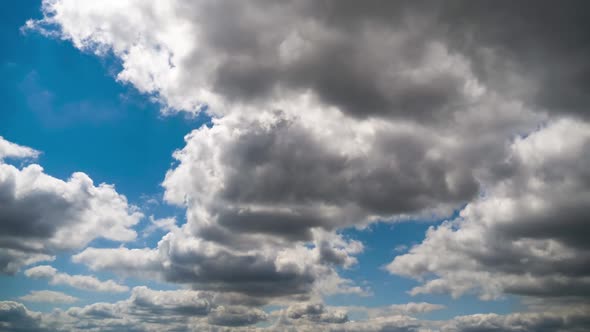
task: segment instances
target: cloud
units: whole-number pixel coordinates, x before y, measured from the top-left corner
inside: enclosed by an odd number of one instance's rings
[[[320,325],[322,331],[355,331],[359,332],[378,331],[431,331],[454,332],[493,331],[511,331],[528,332],[547,331],[576,332],[586,330],[590,323],[586,314],[586,307],[576,307],[556,312],[522,312],[505,315],[491,314],[480,314],[459,316],[446,320],[421,320],[410,316],[398,315],[379,316],[357,321],[343,320],[341,314],[322,305],[300,305],[290,311],[281,309],[267,314],[258,309],[239,306],[220,305],[210,301],[211,309],[207,312],[203,311],[203,300],[212,294],[185,290],[169,291],[155,291],[142,287],[134,288],[130,299],[114,303],[97,303],[82,307],[74,307],[64,311],[55,309],[52,313],[41,313],[30,311],[22,304],[10,301],[0,302],[0,323],[5,331],[85,331],[89,330],[112,331],[122,330],[131,331],[176,331],[181,330],[218,331],[317,331]],[[269,327],[254,327],[257,322],[278,317]],[[321,317],[327,318],[332,312],[332,318],[318,321]],[[331,319],[335,317],[341,317],[335,321]]]
[[[0,162],[5,158],[9,157],[12,158],[36,158],[39,156],[40,152],[28,147],[22,146],[8,141],[1,136],[0,137]]]
[[[110,49],[123,61],[123,69],[118,76],[119,80],[133,84],[141,91],[154,94],[170,109],[197,112],[206,103],[221,113],[227,103],[250,103],[309,89],[327,104],[336,106],[355,116],[396,116],[426,119],[437,118],[468,102],[473,83],[478,80],[493,89],[526,101],[553,112],[586,115],[588,75],[590,69],[587,64],[588,23],[587,2],[575,1],[557,6],[550,2],[527,1],[503,4],[492,7],[477,3],[456,2],[448,4],[403,1],[392,4],[376,2],[360,5],[352,1],[304,1],[269,5],[261,1],[237,4],[230,1],[196,1],[188,4],[177,1],[167,3],[130,1],[99,6],[89,1],[80,6],[76,0],[45,1],[43,20],[27,22],[29,27],[70,40],[77,48],[104,53]],[[471,73],[462,62],[467,62],[473,69]]]
[[[208,318],[208,323],[214,325],[234,327],[239,326],[252,325],[267,319],[267,314],[261,310],[244,307],[234,307],[228,308],[221,306],[212,311]]]
[[[237,327],[255,324],[266,319],[267,314],[257,308],[231,304],[226,297],[212,293],[187,290],[159,291],[142,286],[133,289],[129,298],[125,300],[113,303],[95,303],[82,307],[72,307],[66,310],[55,310],[50,313],[43,314],[29,311],[21,304],[14,302],[0,302],[0,325],[4,330],[15,331],[25,327],[24,322],[28,322],[31,331],[40,331],[44,329],[55,331],[83,331],[87,330],[114,331],[118,330],[133,331],[168,331],[189,330],[194,326],[201,324],[208,327],[215,326],[228,326]]]
[[[28,277],[37,279],[41,278],[45,278],[49,279],[49,283],[53,285],[68,285],[75,288],[86,290],[101,292],[125,292],[129,290],[128,286],[121,285],[114,281],[113,280],[101,281],[92,276],[78,275],[70,275],[66,273],[61,273],[51,266],[45,265],[31,267],[23,272]]]
[[[446,139],[412,124],[396,124],[380,122],[359,123],[335,114],[333,124],[328,116],[311,124],[300,115],[296,117],[283,113],[262,114],[247,117],[228,116],[216,122],[213,128],[203,127],[186,137],[187,147],[174,153],[179,165],[168,172],[163,184],[167,202],[187,205],[189,221],[196,232],[217,235],[220,242],[224,233],[267,234],[293,241],[311,239],[311,229],[320,228],[330,230],[367,222],[379,216],[386,219],[399,215],[417,213],[428,209],[446,211],[473,196],[478,190],[477,182],[464,165],[454,163],[451,155],[460,152],[440,141]],[[321,132],[329,127],[330,132]],[[235,241],[229,236],[228,242]]]
[[[397,257],[387,267],[390,272],[422,280],[426,278],[424,284],[413,289],[411,294],[446,292],[457,296],[470,291],[476,291],[485,299],[501,296],[505,292],[514,294],[551,297],[558,296],[579,296],[588,298],[590,291],[589,248],[586,240],[588,214],[587,207],[590,202],[590,174],[584,165],[590,155],[590,127],[587,123],[564,119],[553,122],[524,138],[516,139],[510,148],[512,154],[505,160],[506,176],[491,184],[483,197],[467,205],[458,218],[428,230],[425,240],[405,254]],[[434,279],[427,278],[429,274],[436,275]]]
[[[402,315],[408,315],[413,316],[434,311],[443,309],[446,307],[443,305],[435,304],[424,302],[414,303],[416,302],[412,302],[404,304],[396,304],[388,306],[374,310],[369,310],[369,316],[373,316],[377,317],[381,316]]]
[[[585,46],[590,38],[588,34],[588,3],[584,1],[574,1],[558,6],[549,1],[528,1],[515,3],[504,3],[497,6],[489,6],[479,3],[460,2],[447,6],[442,6],[439,18],[441,24],[447,23],[448,30],[444,30],[447,42],[453,49],[469,57],[476,73],[487,85],[504,93],[515,96],[550,112],[573,115],[588,119],[587,107],[590,101],[586,92],[589,82],[590,65],[584,59],[589,56],[589,51]]]
[[[41,331],[50,331],[41,327],[42,314],[30,311],[21,303],[10,301],[0,301],[0,321],[2,328],[8,332]]]
[[[321,303],[304,303],[302,304],[296,304],[287,308],[286,315],[289,319],[296,320],[303,319],[317,323],[343,323],[349,320],[346,312],[342,310],[334,310],[326,308],[326,306]]]
[[[338,277],[334,267],[323,265],[321,255],[317,248],[309,248],[301,244],[291,247],[277,247],[272,244],[261,244],[258,248],[245,251],[231,249],[210,241],[192,236],[185,225],[165,235],[159,243],[156,249],[145,248],[139,249],[115,248],[88,248],[73,256],[73,262],[87,264],[92,270],[107,270],[121,275],[160,280],[189,285],[195,288],[227,292],[236,292],[264,298],[304,295],[313,291],[328,293],[363,293],[362,288],[351,287],[347,281]],[[339,239],[335,245],[346,245],[346,241]]]
[[[414,1],[391,2],[311,1],[269,4],[265,2],[195,1],[190,3],[149,1],[103,2],[59,0],[43,2],[43,19],[27,21],[27,28],[72,42],[75,47],[101,56],[110,52],[122,62],[118,81],[128,83],[160,103],[164,112],[208,113],[213,122],[188,134],[162,184],[166,202],[186,208],[186,224],[177,227],[169,220],[152,224],[168,231],[155,248],[85,248],[73,260],[94,269],[182,284],[195,289],[237,293],[249,297],[311,301],[319,293],[366,293],[351,281],[340,277],[337,270],[354,266],[364,244],[340,235],[342,228],[362,228],[377,221],[438,220],[461,208],[460,216],[430,228],[424,241],[387,264],[389,272],[414,278],[421,283],[410,294],[445,292],[457,297],[470,291],[487,300],[509,294],[545,297],[586,297],[590,294],[587,233],[589,193],[588,91],[587,5],[575,1],[557,6],[548,2],[528,1],[493,6],[463,2],[436,4]],[[554,313],[468,316],[445,322],[424,322],[401,313],[429,309],[416,303],[412,306],[388,308],[392,312],[365,322],[340,322],[339,330],[539,330],[548,326],[574,331],[581,323]],[[8,229],[17,235],[35,230],[35,238],[60,240],[61,231],[83,209],[49,189],[36,190],[31,205],[44,208],[38,201],[59,207],[55,224],[33,216]],[[75,248],[83,248],[95,236],[124,241],[136,237],[130,228],[140,217],[111,186],[96,186],[79,172],[59,187],[82,187],[109,194],[119,204],[106,203],[91,216],[117,205],[121,223],[112,229],[88,230]],[[8,272],[47,258],[62,249],[41,241],[24,251],[20,240],[2,250],[0,261]],[[212,310],[207,320],[224,325],[263,318],[259,313],[244,313],[238,308]],[[43,174],[36,164],[22,170],[0,165],[15,178]],[[3,214],[33,211],[19,205]],[[53,209],[39,214],[50,219]]]
[[[82,248],[95,238],[103,238],[115,241],[129,241],[135,239],[136,233],[131,228],[142,218],[142,214],[133,206],[128,204],[127,199],[116,192],[114,186],[105,184],[95,186],[92,181],[86,174],[79,172],[75,173],[66,181],[45,174],[42,167],[36,164],[31,164],[20,169],[8,164],[0,163],[0,272],[12,274],[18,271],[20,267],[45,260],[51,260],[53,255],[59,252]]]
[[[169,231],[176,227],[177,222],[176,218],[172,217],[159,219],[155,219],[153,215],[149,217],[150,224],[143,229],[142,234],[143,232],[143,237],[147,237],[153,233],[157,230],[162,230]]]
[[[39,291],[32,291],[28,294],[24,296],[19,297],[20,301],[31,302],[56,303],[72,303],[78,301],[78,298],[60,292],[45,290]]]

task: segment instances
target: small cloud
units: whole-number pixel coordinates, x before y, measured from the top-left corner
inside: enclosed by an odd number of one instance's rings
[[[393,250],[398,253],[405,252],[408,248],[408,246],[403,244],[399,245],[397,245]]]
[[[61,292],[45,290],[39,291],[32,291],[28,294],[19,298],[21,300],[27,302],[55,303],[73,303],[79,300],[78,298],[71,296]]]
[[[145,238],[152,234],[155,230],[162,230],[169,231],[176,227],[176,222],[177,222],[175,217],[171,217],[159,219],[155,219],[153,215],[149,217],[150,223],[143,231],[143,237]]]

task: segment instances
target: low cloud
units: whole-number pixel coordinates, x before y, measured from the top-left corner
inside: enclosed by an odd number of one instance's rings
[[[24,296],[19,297],[19,300],[26,302],[31,302],[52,303],[56,304],[63,303],[67,304],[75,302],[79,300],[78,298],[65,294],[61,292],[45,290],[39,291],[32,291],[28,294]]]
[[[50,284],[55,285],[67,285],[75,288],[92,291],[101,292],[125,292],[129,290],[127,286],[119,284],[113,280],[101,281],[93,276],[77,275],[70,275],[66,273],[58,272],[54,267],[43,265],[27,269],[23,272],[27,277],[37,279],[43,278],[44,279],[48,279]]]

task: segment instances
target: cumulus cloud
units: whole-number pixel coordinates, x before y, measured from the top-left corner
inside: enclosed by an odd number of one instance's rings
[[[30,311],[21,303],[10,301],[0,301],[0,326],[5,330],[9,332],[18,331],[47,331],[49,330],[42,327],[42,314]]]
[[[296,4],[274,4],[261,9],[262,3],[209,2],[177,3],[128,2],[102,6],[66,1],[45,2],[45,19],[28,22],[29,27],[59,34],[79,48],[98,52],[113,51],[124,63],[118,79],[135,85],[139,90],[156,95],[167,109],[196,112],[206,104],[210,114],[221,116],[211,128],[203,127],[186,136],[187,146],[174,154],[180,165],[169,171],[163,184],[167,201],[187,206],[189,223],[198,236],[217,242],[243,244],[254,235],[266,234],[265,242],[283,238],[289,241],[310,240],[312,229],[330,230],[421,213],[430,217],[448,214],[475,196],[479,189],[476,168],[503,155],[503,145],[497,142],[536,125],[541,116],[525,108],[517,101],[507,100],[482,84],[471,68],[469,59],[428,34],[434,30],[427,24],[412,23],[417,11],[400,4],[360,9],[353,4],[303,2]],[[382,20],[384,12],[396,20]]]
[[[15,273],[22,266],[45,260],[50,260],[55,253],[82,248],[95,238],[103,238],[115,241],[129,241],[135,239],[136,233],[131,228],[143,217],[136,207],[129,205],[126,198],[115,191],[114,186],[105,184],[95,186],[92,181],[86,174],[79,172],[75,173],[66,181],[45,174],[42,167],[36,164],[31,164],[20,169],[0,161],[0,273]]]
[[[194,130],[185,137],[185,146],[174,153],[175,162],[163,181],[165,201],[186,208],[186,224],[177,227],[172,220],[153,221],[147,233],[159,228],[169,231],[154,248],[85,248],[73,260],[95,269],[183,284],[196,289],[237,293],[251,297],[311,300],[317,293],[366,292],[338,275],[338,269],[354,267],[364,244],[341,236],[340,230],[351,227],[362,228],[375,221],[438,220],[461,208],[461,216],[429,229],[424,241],[393,260],[386,269],[421,281],[411,294],[446,292],[456,296],[472,291],[489,300],[507,293],[548,297],[562,296],[587,297],[590,289],[587,208],[589,202],[588,100],[588,12],[586,3],[574,1],[563,4],[529,1],[491,6],[469,2],[430,3],[421,1],[372,2],[338,1],[301,1],[285,3],[218,1],[96,1],[54,0],[43,2],[43,19],[27,21],[27,28],[72,42],[75,47],[102,55],[110,52],[122,62],[117,80],[129,84],[161,103],[163,112],[206,113],[213,118],[211,124]],[[450,331],[563,329],[574,330],[584,322],[553,313],[473,316],[435,323],[419,321],[405,314],[435,308],[418,304],[392,308],[367,322],[340,322],[333,330],[406,331],[437,329]],[[20,266],[49,258],[57,249],[62,229],[52,225],[71,225],[81,208],[66,199],[56,199],[50,189],[35,190],[35,196],[49,191],[42,201],[61,206],[58,224],[34,217],[35,230],[54,242],[34,242],[35,249],[21,249],[23,242],[4,246],[0,260],[6,271],[16,271]],[[77,249],[99,236],[124,241],[135,237],[130,228],[140,217],[110,185],[95,187],[87,177],[76,173],[68,182],[55,182],[64,187],[82,187],[108,194],[119,204],[106,203],[92,215],[117,207],[119,225],[85,217],[89,236],[81,236]],[[226,325],[263,319],[263,314],[221,307],[212,310],[207,323]],[[314,305],[293,308],[306,322],[339,320]],[[14,177],[45,177],[37,165],[20,170],[1,164]],[[45,218],[52,218],[43,205],[34,204]],[[18,207],[5,213],[32,211]]]
[[[78,298],[71,296],[61,292],[45,290],[39,291],[31,291],[29,294],[19,297],[20,300],[26,302],[31,302],[54,303],[72,303],[78,301]]]
[[[510,149],[511,153],[505,161],[506,176],[489,186],[484,196],[466,206],[458,218],[429,229],[425,240],[405,254],[395,258],[388,268],[390,272],[419,279],[426,278],[424,284],[413,289],[412,294],[439,292],[447,292],[457,296],[469,291],[476,291],[484,298],[494,298],[506,293],[540,296],[577,296],[588,297],[590,288],[589,250],[586,238],[588,223],[587,207],[590,203],[590,174],[585,166],[590,160],[590,126],[586,123],[563,119],[551,123],[526,137],[515,140]],[[438,277],[433,279],[427,278],[431,273]]]
[[[229,292],[236,292],[264,298],[298,295],[304,295],[313,291],[328,293],[363,293],[361,288],[351,286],[337,275],[334,267],[322,264],[322,258],[318,248],[309,248],[301,244],[293,247],[278,248],[271,244],[261,244],[258,248],[246,251],[236,250],[191,235],[186,225],[165,235],[155,249],[146,248],[138,249],[116,248],[88,248],[73,256],[74,262],[87,264],[92,270],[107,270],[126,276],[154,279],[190,285],[195,288]],[[340,244],[346,243],[343,239]]]
[[[38,279],[40,278],[49,279],[49,283],[53,285],[68,285],[75,288],[86,290],[101,292],[124,292],[130,289],[126,286],[122,285],[112,280],[101,281],[92,276],[78,275],[70,275],[66,273],[58,272],[56,268],[46,265],[31,267],[23,272],[28,277]]]
[[[196,112],[206,104],[221,112],[229,104],[253,103],[276,97],[282,98],[308,89],[328,104],[336,106],[355,116],[397,116],[423,119],[436,118],[470,101],[469,97],[477,79],[504,93],[510,93],[552,110],[576,110],[583,115],[583,105],[588,102],[584,92],[588,68],[583,61],[588,54],[585,30],[587,20],[585,2],[576,1],[556,7],[550,2],[525,1],[517,4],[503,4],[490,9],[487,5],[456,2],[449,4],[430,4],[420,1],[386,4],[376,1],[361,5],[352,1],[306,1],[271,4],[261,1],[236,4],[230,1],[195,1],[188,4],[178,1],[165,3],[130,1],[99,6],[90,2],[79,5],[73,0],[45,1],[44,19],[27,23],[28,27],[69,40],[78,48],[104,53],[110,50],[124,62],[117,79],[132,84],[143,92],[155,94],[168,109]],[[475,71],[470,74],[462,58],[473,64]],[[538,14],[533,15],[529,9],[533,7]],[[557,64],[547,69],[546,63]]]
[[[286,315],[289,319],[296,320],[303,319],[311,321],[309,322],[322,323],[343,323],[348,321],[347,311],[330,309],[321,303],[303,303],[301,304],[296,304],[289,307],[286,311]]]

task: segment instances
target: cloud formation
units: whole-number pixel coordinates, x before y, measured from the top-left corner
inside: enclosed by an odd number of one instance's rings
[[[590,127],[587,123],[570,120],[561,120],[551,123],[526,137],[515,140],[510,147],[511,153],[505,161],[505,177],[490,185],[484,196],[467,205],[458,218],[430,228],[424,241],[405,254],[397,257],[387,267],[390,272],[423,280],[424,276],[428,279],[423,285],[412,289],[411,294],[438,292],[447,292],[457,296],[474,289],[484,298],[494,298],[506,293],[539,296],[579,296],[588,298],[590,288],[590,253],[586,236],[588,232],[588,217],[587,207],[590,203],[590,174],[586,166],[590,160]],[[437,275],[434,279],[427,278],[431,274]]]
[[[55,253],[83,248],[94,238],[103,238],[115,241],[129,241],[135,239],[136,233],[131,229],[143,216],[134,206],[129,205],[125,196],[118,194],[113,185],[101,184],[96,187],[86,174],[79,172],[75,173],[66,181],[45,174],[42,167],[36,164],[30,164],[20,169],[14,166],[0,161],[0,272],[12,274],[18,271],[22,266],[51,259]],[[6,150],[6,156],[21,157],[32,156],[34,150],[17,146],[11,143],[12,151]]]
[[[180,284],[202,293],[160,293],[136,287],[129,300],[111,304],[97,304],[59,314],[91,321],[90,327],[120,329],[159,312],[170,327],[188,322],[205,330],[211,325],[233,327],[256,324],[274,315],[282,317],[276,329],[312,330],[315,323],[330,331],[504,331],[581,330],[589,325],[580,310],[470,315],[443,321],[423,321],[410,316],[441,308],[429,303],[416,303],[373,310],[368,321],[351,321],[346,313],[315,301],[323,295],[338,293],[368,294],[367,290],[338,275],[340,270],[354,267],[365,245],[341,234],[345,228],[362,228],[372,223],[411,220],[437,221],[461,210],[459,216],[429,229],[423,242],[394,258],[386,267],[389,272],[420,281],[410,294],[448,293],[455,297],[472,292],[487,300],[510,294],[547,299],[559,297],[586,303],[590,294],[588,231],[590,192],[590,126],[588,122],[589,47],[588,5],[580,0],[557,5],[546,1],[523,1],[493,5],[464,1],[437,3],[421,1],[306,1],[271,3],[264,1],[110,1],[44,0],[42,19],[27,21],[27,28],[70,41],[76,48],[102,55],[111,53],[122,62],[116,80],[133,86],[161,104],[163,113],[208,114],[212,122],[187,134],[184,147],[174,152],[175,161],[162,182],[166,202],[186,208],[186,223],[177,226],[174,219],[153,220],[146,234],[158,228],[168,231],[154,248],[85,248],[92,239],[100,237],[123,242],[136,238],[131,228],[143,216],[109,185],[95,186],[84,173],[76,173],[66,182],[47,176],[37,164],[21,169],[0,163],[0,204],[1,231],[0,268],[8,273],[64,250],[81,249],[72,259],[95,270]],[[0,139],[0,157],[34,157],[38,153]],[[214,304],[205,292],[240,296],[245,303]],[[14,304],[5,305],[31,323],[46,319]],[[280,315],[261,311],[261,304],[289,303]],[[64,242],[70,231],[83,234],[76,243]],[[188,319],[181,310],[192,312],[198,318]],[[145,324],[164,324],[156,319]]]

